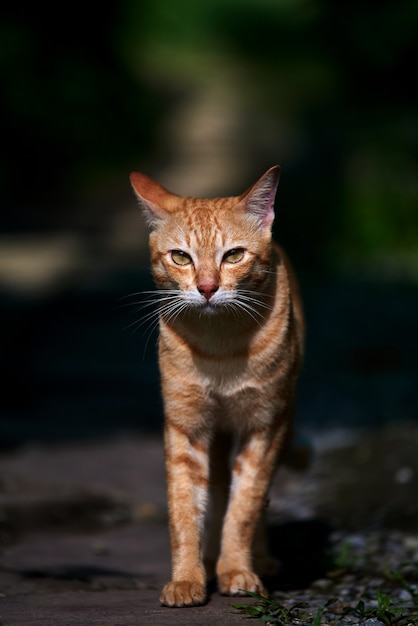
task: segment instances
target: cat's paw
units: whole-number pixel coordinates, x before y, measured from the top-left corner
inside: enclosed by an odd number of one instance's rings
[[[162,605],[173,607],[197,606],[206,603],[206,589],[201,583],[190,581],[172,581],[164,586],[160,596],[160,601]]]
[[[253,592],[265,597],[268,595],[263,586],[258,576],[249,570],[231,570],[218,575],[218,585],[220,593],[224,595],[241,596],[245,596],[247,592]]]

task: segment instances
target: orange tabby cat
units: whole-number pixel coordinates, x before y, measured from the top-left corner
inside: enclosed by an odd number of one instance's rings
[[[295,279],[283,251],[271,241],[271,228],[274,217],[274,201],[281,168],[275,166],[268,170],[255,185],[239,197],[211,199],[184,198],[171,193],[143,174],[131,173],[131,182],[150,227],[150,250],[153,275],[158,288],[160,329],[159,358],[165,413],[165,446],[172,561],[172,580],[162,589],[161,604],[178,607],[203,604],[206,599],[206,579],[215,569],[221,594],[241,595],[248,591],[266,594],[258,575],[272,567],[262,530],[256,527],[265,507],[268,489],[276,466],[291,428],[296,383],[303,349],[303,317]],[[211,526],[203,560],[203,533],[209,492],[212,501]]]

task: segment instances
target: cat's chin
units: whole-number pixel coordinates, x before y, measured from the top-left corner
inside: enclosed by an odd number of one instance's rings
[[[201,313],[208,315],[212,315],[219,314],[224,308],[222,305],[209,302],[200,305],[197,310]]]

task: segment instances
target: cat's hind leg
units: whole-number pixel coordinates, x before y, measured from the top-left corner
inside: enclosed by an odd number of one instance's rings
[[[221,593],[228,595],[244,595],[249,591],[263,595],[267,595],[259,576],[255,573],[252,558],[252,546],[257,524],[264,507],[269,486],[276,464],[277,455],[284,441],[286,429],[284,424],[272,433],[265,430],[253,433],[244,438],[233,465],[230,499],[224,523],[220,555],[217,565],[218,586]]]

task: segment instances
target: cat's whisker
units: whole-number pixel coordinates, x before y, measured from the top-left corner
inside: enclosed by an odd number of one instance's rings
[[[173,323],[176,318],[180,315],[181,311],[177,306],[176,308],[169,312],[165,313],[162,317],[163,318],[165,323]]]
[[[154,331],[157,330],[158,326],[158,322],[155,324],[148,330],[146,339],[143,352],[143,360],[145,359],[145,355],[150,341],[152,336],[153,336]],[[158,345],[158,337],[157,335],[156,341],[156,345]]]
[[[158,313],[162,314],[166,311],[168,311],[174,307],[175,308],[181,303],[183,302],[183,298],[179,294],[179,290],[173,290],[168,295],[167,292],[159,292],[162,294],[153,300],[157,307]]]
[[[151,290],[153,291],[136,292],[122,297],[118,301],[124,300],[128,298],[138,296],[138,295],[145,296],[142,300],[132,302],[128,302],[120,305],[122,307],[126,307],[138,305],[140,307],[144,307],[160,303],[161,301],[168,300],[178,295],[178,290]]]
[[[246,289],[239,287],[238,288],[238,292],[241,293],[245,293],[262,296],[263,297],[269,297],[274,298],[274,295],[266,293],[263,291],[259,291],[252,289]]]
[[[178,291],[173,290],[168,296],[166,291],[161,290],[158,291],[147,292],[154,297],[148,301],[132,303],[132,305],[137,305],[136,313],[149,306],[157,305],[156,309],[148,312],[144,316],[130,324],[124,329],[127,330],[133,327],[137,330],[145,324],[151,322],[151,331],[152,333],[153,327],[158,325],[162,301],[164,303],[162,307],[170,306],[174,300],[178,298]]]
[[[232,303],[228,303],[225,305],[227,310],[231,312],[235,317],[238,320],[242,319],[243,315],[242,314],[242,310],[236,304],[236,302]]]
[[[138,296],[142,296],[147,293],[154,293],[156,292],[155,288],[154,290],[148,291],[142,291],[134,292],[127,294],[126,294],[118,299],[119,301],[124,300],[131,297]]]
[[[272,304],[265,301],[265,296],[268,295],[252,290],[247,290],[237,289],[237,300],[253,304],[258,307],[264,308],[272,311]]]
[[[238,294],[245,294],[243,295],[249,294],[252,296],[259,296],[262,298],[260,299],[268,298],[274,301],[275,295],[266,293],[262,291],[258,291],[250,289],[246,289],[238,288],[237,291]]]
[[[127,326],[126,325],[125,330],[128,330],[133,327],[135,331],[148,322],[157,323],[159,318],[158,311],[153,311],[151,312],[150,312],[145,316],[141,318],[136,320]]]
[[[253,312],[256,316],[261,317],[263,317],[262,313],[254,306],[249,302],[242,300],[239,297],[236,302],[237,305],[246,310]]]
[[[173,322],[174,322],[177,317],[186,309],[188,308],[188,304],[184,303],[183,304],[172,310],[170,314],[166,317],[166,321]]]
[[[178,291],[173,290],[172,295],[165,297],[158,297],[149,302],[142,303],[143,307],[149,304],[155,304],[160,305],[154,310],[149,312],[143,317],[129,325],[127,329],[134,327],[132,332],[136,332],[140,327],[146,324],[148,325],[145,331],[145,335],[144,356],[153,333],[158,329],[161,314],[165,312],[169,314],[169,320],[171,317],[175,318],[177,314],[179,301],[181,302],[181,298],[178,297]],[[161,306],[162,301],[165,303]]]
[[[155,302],[159,300],[158,292],[154,290],[149,292],[137,292],[123,296],[117,300],[121,308],[133,306],[137,305],[140,306],[146,306]],[[124,302],[129,298],[133,298],[138,296],[142,296],[141,299],[128,302]]]
[[[152,300],[144,302],[145,301],[138,301],[121,305],[121,307],[125,308],[126,307],[136,307],[134,312],[138,312],[147,307],[157,304],[159,301],[157,298],[156,300]]]
[[[256,298],[252,296],[248,296],[240,292],[238,292],[238,298],[236,298],[240,301],[244,301],[248,303],[252,303],[257,306],[267,309],[272,310],[272,306],[271,305],[264,302],[260,299]]]
[[[246,302],[240,301],[242,300],[237,299],[234,303],[236,310],[244,313],[249,316],[261,327],[260,320],[256,317],[263,319],[263,315],[256,309]]]
[[[258,268],[260,269],[256,270],[260,273],[264,273],[273,275],[277,276],[277,270],[270,270]]]
[[[146,319],[141,318],[129,326],[137,326],[133,329],[132,333],[136,332],[138,329],[146,323],[150,324],[145,328],[144,335],[145,341],[142,358],[145,359],[145,355],[148,347],[149,342],[154,332],[158,329],[159,323],[159,318],[158,311],[154,311],[146,315]],[[153,315],[155,316],[153,320]]]

